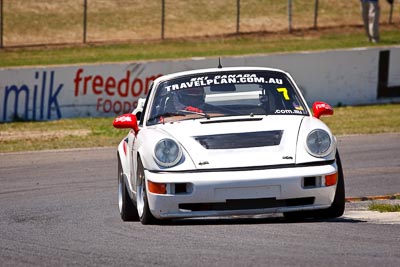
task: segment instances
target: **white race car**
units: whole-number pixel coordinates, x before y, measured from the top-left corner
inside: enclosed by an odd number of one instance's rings
[[[297,85],[289,74],[279,69],[251,67],[215,68],[175,73],[157,78],[152,85],[145,101],[139,101],[139,107],[132,113],[121,115],[114,120],[113,127],[131,129],[118,146],[118,187],[119,209],[122,220],[127,221],[139,220],[144,224],[156,223],[160,220],[178,218],[283,213],[286,218],[294,219],[315,218],[322,219],[339,217],[344,213],[345,198],[343,174],[335,138],[327,126],[318,118],[322,115],[332,115],[334,110],[324,102],[314,102],[312,115]]]

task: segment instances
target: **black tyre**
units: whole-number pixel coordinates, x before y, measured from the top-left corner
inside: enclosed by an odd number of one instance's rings
[[[118,205],[121,218],[124,221],[136,221],[140,220],[138,215],[137,210],[130,197],[126,186],[122,169],[122,165],[118,156]]]
[[[153,224],[157,223],[158,220],[153,216],[149,208],[148,200],[147,196],[146,181],[145,177],[144,168],[140,158],[138,158],[137,173],[137,212],[139,216],[139,218],[142,224],[146,225],[147,224]]]
[[[334,200],[330,208],[319,210],[306,211],[296,212],[290,212],[284,213],[285,218],[292,220],[300,220],[308,218],[323,219],[330,219],[339,217],[343,215],[345,208],[345,189],[343,171],[341,162],[338,150],[336,153],[336,161],[338,168],[338,181],[335,194]]]

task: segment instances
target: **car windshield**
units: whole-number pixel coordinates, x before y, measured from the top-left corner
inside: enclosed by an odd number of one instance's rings
[[[149,118],[147,122],[150,125],[160,123],[171,122],[181,120],[233,116],[278,115],[308,115],[307,110],[301,98],[293,87],[291,81],[284,73],[273,71],[231,71],[233,72],[211,73],[204,73],[196,75],[185,76],[162,82],[156,89],[155,96],[153,101]]]

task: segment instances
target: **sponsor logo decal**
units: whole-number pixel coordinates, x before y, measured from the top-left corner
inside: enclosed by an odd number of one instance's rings
[[[255,74],[230,74],[228,75],[217,75],[213,77],[204,76],[192,78],[190,81],[174,84],[165,87],[168,93],[170,91],[178,90],[195,87],[215,85],[226,84],[240,84],[253,83],[276,84],[283,84],[283,80],[279,78],[271,78],[259,77]]]

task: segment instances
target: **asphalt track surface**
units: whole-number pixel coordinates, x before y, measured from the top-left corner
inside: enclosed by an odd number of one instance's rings
[[[0,266],[204,266],[400,266],[400,224],[382,224],[371,221],[346,217],[325,221],[288,222],[278,215],[270,216],[178,220],[159,225],[144,226],[137,222],[126,223],[120,220],[117,207],[116,153],[114,148],[90,149],[0,154]],[[400,193],[400,134],[382,134],[339,137],[339,148],[344,168],[347,196],[368,196]],[[358,208],[356,203],[348,203],[353,211]]]

